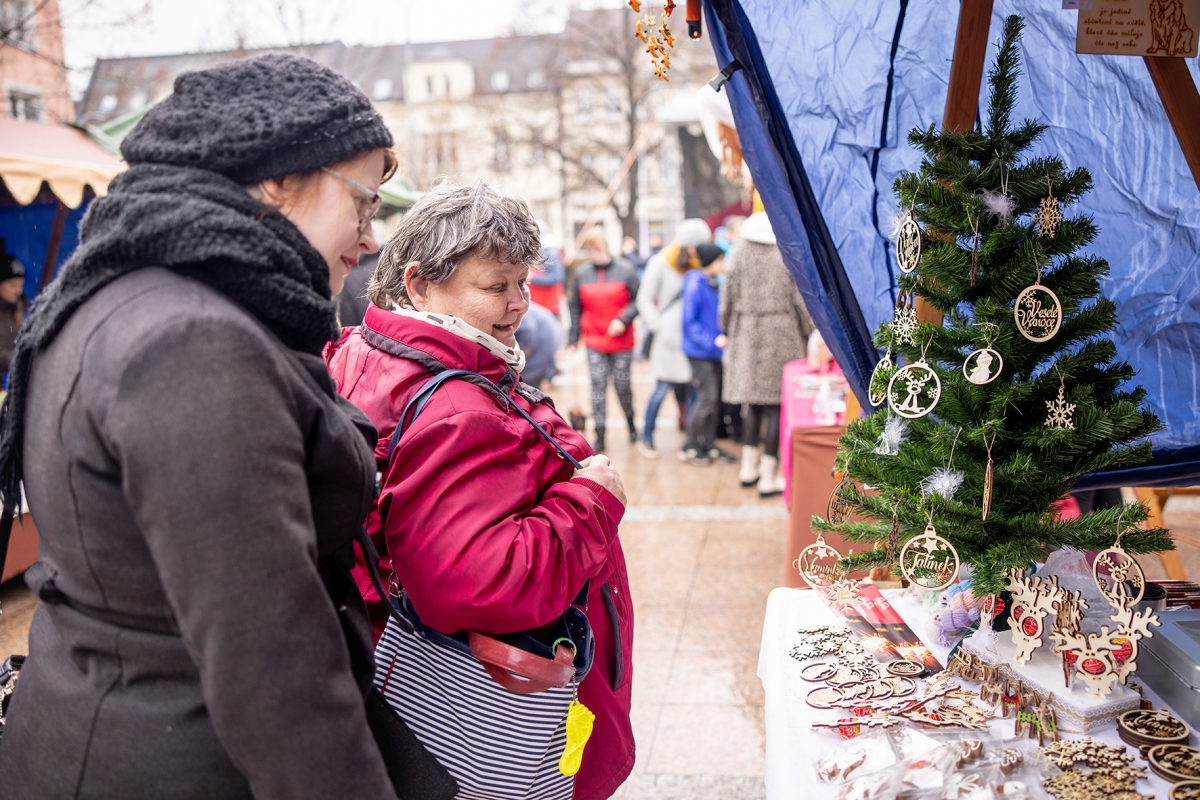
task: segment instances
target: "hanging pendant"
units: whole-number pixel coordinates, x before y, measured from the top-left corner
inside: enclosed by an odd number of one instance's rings
[[[851,478],[844,474],[841,480],[835,485],[828,502],[826,520],[834,525],[841,525],[847,521],[852,511],[852,502],[857,492],[857,487]]]
[[[988,384],[1000,376],[1004,363],[1001,354],[990,347],[984,347],[976,350],[969,354],[964,361],[962,371],[967,380],[973,384],[980,385]]]
[[[887,541],[887,562],[889,566],[896,564],[899,554],[899,548],[900,526],[897,510],[894,509],[891,527],[888,534]]]
[[[1039,236],[1043,238],[1054,238],[1058,227],[1064,218],[1051,188],[1048,194],[1041,202],[1035,220]]]
[[[919,418],[931,412],[937,405],[941,392],[941,382],[937,374],[922,358],[915,363],[904,366],[893,375],[888,384],[887,399],[893,411],[902,416],[909,418]]]
[[[894,320],[891,325],[895,343],[900,344],[915,345],[915,336],[919,322],[916,314],[914,297],[912,292],[906,293],[902,291],[898,295],[895,308]]]
[[[1097,587],[1110,604],[1121,610],[1128,610],[1137,604],[1142,598],[1145,588],[1145,578],[1138,562],[1121,547],[1119,541],[1114,546],[1099,553],[1093,563],[1093,576]],[[1102,574],[1101,569],[1107,570],[1107,574]]]
[[[896,241],[896,251],[897,265],[904,274],[910,274],[915,271],[919,264],[922,252],[922,237],[921,230],[915,218],[911,207],[899,230]]]
[[[971,268],[969,276],[971,288],[975,286],[977,277],[978,255],[980,237],[978,231],[974,235],[974,242],[971,257]]]
[[[1066,402],[1065,395],[1065,388],[1060,379],[1060,386],[1058,392],[1057,399],[1053,401],[1045,401],[1048,408],[1048,414],[1044,424],[1048,427],[1063,430],[1074,430],[1073,415],[1076,408],[1076,404]]]
[[[895,366],[892,357],[890,345],[885,356],[878,362],[872,372],[868,385],[868,399],[872,406],[877,407],[883,404],[887,397],[887,385]]]
[[[1063,319],[1063,308],[1058,296],[1049,288],[1040,284],[1040,276],[1037,282],[1023,290],[1018,296],[1014,305],[1014,317],[1018,331],[1029,340],[1040,343],[1050,340],[1060,329]]]
[[[994,482],[994,465],[991,457],[989,453],[986,468],[983,488],[982,507],[982,520],[987,521],[991,510]]]
[[[901,567],[904,576],[912,583],[926,590],[937,591],[945,588],[952,584],[959,570],[959,558],[956,550],[950,542],[938,534],[931,521],[923,533],[909,540],[905,545],[900,555]]]
[[[841,574],[837,567],[837,563],[842,557],[839,551],[826,543],[822,533],[818,533],[816,542],[804,548],[792,565],[809,586],[814,589],[830,586]]]

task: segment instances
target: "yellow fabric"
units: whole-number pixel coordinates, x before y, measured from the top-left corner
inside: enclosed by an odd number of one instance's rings
[[[752,197],[752,212],[761,212],[766,210],[762,202],[761,197],[757,189],[754,189]]]
[[[110,181],[127,167],[122,163],[116,162],[111,166],[99,164],[55,160],[13,153],[0,152],[0,176],[17,202],[23,205],[32,202],[37,195],[43,180],[48,183],[52,192],[69,208],[77,208],[83,200],[84,185],[91,185],[97,195],[105,194]]]
[[[576,700],[570,704],[566,720],[567,741],[559,765],[560,772],[567,776],[574,776],[580,769],[584,748],[592,733],[595,716],[588,708]]]

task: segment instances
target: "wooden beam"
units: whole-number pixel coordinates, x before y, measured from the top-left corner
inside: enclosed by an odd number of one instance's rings
[[[977,115],[994,0],[960,0],[960,9],[943,120],[943,129],[961,132],[974,128]],[[943,321],[942,313],[918,296],[915,308],[919,322],[941,325]]]
[[[1144,60],[1196,183],[1200,189],[1200,94],[1183,58],[1153,57],[1146,56]]]
[[[39,293],[50,283],[53,278],[68,212],[68,208],[62,202],[58,200],[48,243],[46,255],[38,288]]]
[[[974,127],[978,112],[979,98],[984,69],[993,5],[993,0],[960,0],[960,9],[942,128],[960,132],[968,130]]]

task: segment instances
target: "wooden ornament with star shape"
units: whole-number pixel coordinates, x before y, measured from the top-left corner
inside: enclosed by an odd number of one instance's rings
[[[958,553],[950,542],[938,534],[931,521],[923,533],[909,540],[900,552],[900,563],[903,574],[910,582],[926,590],[933,591],[944,589],[953,583],[958,571],[960,563]]]

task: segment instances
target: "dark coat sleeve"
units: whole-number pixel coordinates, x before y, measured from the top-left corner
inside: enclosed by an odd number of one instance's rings
[[[247,779],[256,798],[395,798],[365,715],[363,698],[351,673],[348,653],[337,615],[316,569],[317,545],[305,469],[305,423],[300,417],[296,376],[260,332],[214,320],[181,319],[152,337],[126,362],[113,404],[101,416],[99,428],[120,467],[127,497],[151,553],[184,642],[197,665],[207,713],[223,747]]]
[[[633,319],[638,315],[636,300],[639,289],[639,282],[636,269],[631,263],[626,260],[622,259],[621,262],[627,269],[625,280],[629,298],[629,302],[618,318],[627,326],[632,323]]]
[[[574,277],[570,284],[568,292],[568,305],[570,313],[570,329],[568,341],[569,346],[574,346],[579,342],[581,335],[581,326],[582,304],[580,289],[580,274],[584,268],[576,269]]]

